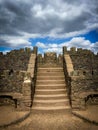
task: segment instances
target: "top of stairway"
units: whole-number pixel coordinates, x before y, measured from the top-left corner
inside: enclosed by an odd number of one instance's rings
[[[53,67],[55,68],[51,67],[47,67],[49,68],[43,67],[45,68],[39,67],[38,66],[38,71],[41,72],[54,72],[52,71],[57,72],[63,72],[63,67]]]
[[[38,67],[38,69],[63,69],[63,67]]]
[[[50,63],[45,63],[43,64],[38,64],[38,68],[51,68],[49,67],[54,68],[55,68],[58,67],[56,68],[63,67],[62,65],[59,65],[55,63],[48,64]]]

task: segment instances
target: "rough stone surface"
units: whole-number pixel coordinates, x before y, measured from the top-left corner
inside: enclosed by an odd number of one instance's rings
[[[63,67],[65,78],[67,85],[67,89],[70,101],[72,108],[85,108],[86,103],[90,103],[90,99],[94,104],[98,103],[97,97],[98,98],[98,71],[98,54],[95,55],[94,53],[88,50],[83,49],[79,48],[76,52],[76,48],[72,47],[69,52],[65,46],[63,49],[63,54],[65,55],[60,54],[59,56],[54,52],[48,52],[44,54],[44,56],[43,57],[41,53],[37,56],[37,47],[34,47],[34,50],[32,51],[28,48],[18,50],[14,50],[4,55],[0,52],[0,62],[1,60],[0,69],[0,91],[3,92],[15,92],[22,93],[24,98],[20,100],[18,100],[18,104],[19,104],[24,107],[25,106],[30,107],[32,103],[34,92],[35,91],[36,75],[37,67]],[[27,73],[23,72],[27,70]],[[66,59],[66,55],[68,56]],[[32,52],[33,54],[30,53]]]
[[[12,50],[12,51],[7,53],[6,55],[2,54],[0,56],[0,70],[7,70],[5,69],[11,70],[9,69],[18,70],[27,70],[29,58],[31,54],[31,52],[26,49],[24,50],[25,49],[22,49],[18,50]]]
[[[35,68],[36,61],[37,47],[36,48],[35,46],[33,51],[29,48],[22,49],[18,50],[13,50],[5,55],[2,54],[4,53],[0,53],[0,87],[0,97],[1,105],[4,104],[13,104],[19,109],[17,110],[22,110],[30,108],[32,101],[31,102],[32,98],[31,93],[35,93],[31,91],[34,91],[34,84]],[[19,96],[14,96],[15,93],[19,94],[17,95]],[[21,96],[22,95],[24,96]]]
[[[0,76],[0,92],[17,92],[21,93],[22,91],[22,86],[24,78],[25,72],[15,71],[12,72],[9,70],[5,71],[4,70]]]
[[[37,57],[37,60],[38,66],[42,67],[41,66],[47,67],[51,66],[54,67],[59,66],[63,66],[63,57],[60,53],[57,57],[57,54],[54,52],[48,52],[44,54],[44,56],[41,55],[43,54],[39,54]]]
[[[84,109],[88,101],[91,104],[98,104],[98,75],[97,77],[98,69],[98,55],[96,55],[90,51],[89,50],[85,50],[81,49],[81,48],[76,51],[76,49],[72,47],[70,51],[64,50],[64,67],[66,79],[68,87],[69,93],[69,97],[71,102],[72,108],[80,108]],[[66,57],[68,54],[69,56],[71,61],[69,62]],[[73,65],[73,70],[71,69],[70,68],[70,62],[72,67]],[[90,100],[92,101],[89,101]]]

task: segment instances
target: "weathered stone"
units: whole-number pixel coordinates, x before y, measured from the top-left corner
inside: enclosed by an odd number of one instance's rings
[[[5,95],[7,96],[11,96],[12,100],[9,100],[9,97],[2,102],[4,102],[14,104],[12,103],[14,100],[17,101],[17,107],[22,110],[30,108],[32,102],[33,96],[35,89],[36,76],[37,66],[44,67],[59,67],[57,66],[63,67],[65,78],[67,85],[67,90],[68,96],[72,105],[72,108],[77,108],[81,109],[85,108],[86,104],[90,104],[95,103],[95,99],[97,103],[98,102],[97,98],[98,94],[98,86],[97,88],[98,82],[98,54],[96,55],[92,52],[88,50],[80,48],[76,52],[76,48],[72,47],[68,52],[66,47],[63,47],[63,56],[61,53],[58,57],[55,52],[48,52],[44,54],[44,56],[43,57],[41,53],[37,56],[37,47],[34,47],[33,51],[29,48],[22,49],[18,50],[14,50],[10,52],[5,55],[2,54],[4,53],[0,53],[0,92],[4,93],[6,92],[11,94],[9,95]],[[23,95],[14,95],[14,96],[10,93],[15,93],[15,92]],[[33,54],[30,53],[34,52],[33,53]],[[91,102],[90,100],[91,97]]]

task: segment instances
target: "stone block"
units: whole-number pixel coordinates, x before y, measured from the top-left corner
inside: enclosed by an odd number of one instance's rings
[[[75,52],[76,52],[76,47],[71,47],[70,50],[72,53]]]

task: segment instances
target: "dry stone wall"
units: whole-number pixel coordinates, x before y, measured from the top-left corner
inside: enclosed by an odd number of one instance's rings
[[[44,56],[41,55],[43,54],[38,54],[37,59],[38,66],[42,66],[49,67],[50,66],[54,67],[59,66],[63,66],[63,55],[59,54],[57,57],[57,54],[54,52],[48,52],[44,54]]]
[[[5,55],[2,53],[0,53],[0,91],[2,92],[6,91],[4,92],[20,92],[21,94],[22,90],[22,87],[24,79],[25,71],[27,70],[28,66],[29,59],[32,51],[31,52],[30,48],[24,48],[26,49],[15,50],[11,50],[13,51],[9,52]]]
[[[4,70],[0,76],[0,92],[17,92],[22,93],[22,85],[24,78],[25,73],[21,71],[16,71],[10,72],[10,70],[5,70],[5,72]]]
[[[9,103],[14,101],[18,110],[26,110],[30,109],[30,107],[32,103],[32,95],[31,97],[32,89],[34,92],[34,84],[36,63],[37,47],[33,47],[35,48],[31,51],[31,49],[29,48],[22,49],[18,50],[14,50],[10,52],[5,55],[2,54],[4,53],[0,53],[0,63],[1,61],[0,68],[0,100],[5,101],[3,102],[8,101],[5,103],[9,102]]]
[[[27,70],[29,59],[30,56],[32,51],[28,48],[24,48],[26,49],[15,50],[11,50],[13,51],[9,52],[5,55],[2,53],[0,53],[0,70],[7,70],[5,69],[10,70],[10,69],[17,70]]]
[[[44,62],[46,63],[53,64],[51,63],[56,63],[57,61],[57,54],[54,52],[48,52],[44,54]]]
[[[87,96],[91,95],[95,95],[98,94],[98,89],[97,84],[98,86],[98,79],[97,81],[98,77],[97,79],[93,77],[94,78],[90,77],[87,77],[83,75],[79,75],[75,76],[71,76],[71,96],[72,108],[82,108],[82,109],[86,108],[86,100]]]
[[[24,80],[22,90],[23,98],[19,104],[20,104],[19,107],[19,109],[25,110],[29,110],[32,105],[33,101],[32,103],[33,99],[33,97],[35,89],[35,83],[36,73],[35,75],[36,71],[36,54],[31,54],[28,66],[27,72],[24,78]]]
[[[86,103],[89,98],[87,97],[92,97],[92,99],[97,99],[98,97],[98,75],[97,77],[98,71],[98,55],[96,55],[90,51],[86,50],[78,49],[77,52],[75,48],[71,48],[70,52],[69,50],[68,52],[66,47],[63,48],[64,58],[64,65],[65,75],[67,83],[68,91],[69,96],[72,108],[75,109],[77,108],[82,109],[86,108]],[[72,64],[71,66],[73,66],[73,71],[71,68],[70,70],[70,64]],[[69,57],[70,60],[69,61],[67,57]],[[96,100],[97,102],[95,104],[97,103],[98,105],[98,100]]]

